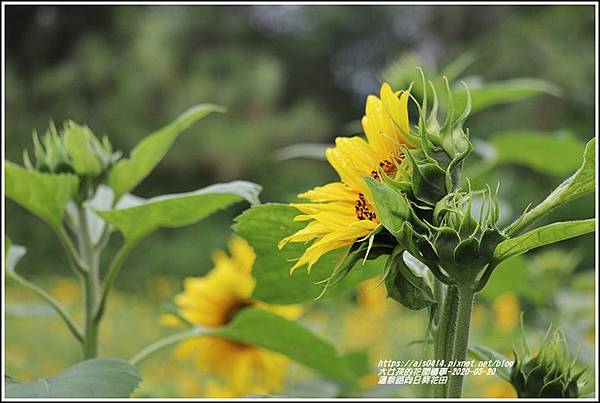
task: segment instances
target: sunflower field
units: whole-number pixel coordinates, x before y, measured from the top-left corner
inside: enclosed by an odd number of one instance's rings
[[[596,398],[596,120],[595,45],[597,5],[277,5],[53,5],[5,5],[4,236],[4,387],[4,398],[484,398]]]

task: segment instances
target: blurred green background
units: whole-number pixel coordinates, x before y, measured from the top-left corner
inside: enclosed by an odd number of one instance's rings
[[[71,119],[89,126],[98,135],[107,134],[115,147],[127,153],[141,138],[169,122],[194,103],[211,102],[227,106],[227,115],[211,115],[188,130],[135,193],[143,197],[193,190],[217,182],[244,179],[263,184],[262,201],[291,201],[297,193],[335,179],[335,172],[323,161],[308,158],[278,159],[277,149],[299,143],[332,143],[336,136],[355,134],[367,94],[376,93],[384,77],[397,86],[418,78],[413,65],[421,65],[432,79],[460,56],[472,61],[459,76],[471,84],[526,77],[546,80],[560,89],[560,97],[545,93],[511,105],[496,106],[477,113],[467,123],[477,150],[466,169],[476,183],[500,183],[506,223],[519,214],[529,202],[537,203],[577,167],[584,142],[594,136],[594,6],[252,6],[6,6],[6,159],[20,163],[23,148],[31,149],[31,132],[43,133],[50,123]],[[594,236],[588,235],[509,263],[523,283],[515,287],[514,276],[496,280],[497,293],[481,300],[491,308],[494,300],[508,292],[516,296],[533,327],[537,323],[542,333],[551,321],[571,326],[573,345],[588,344],[581,357],[593,347]],[[179,290],[182,278],[205,273],[211,266],[209,256],[213,250],[224,246],[233,219],[245,206],[238,206],[184,229],[158,231],[142,243],[130,257],[116,284],[130,308],[139,310],[141,325],[152,329],[163,302]],[[48,227],[8,200],[6,204],[6,231],[15,243],[28,247],[20,270],[37,280],[60,288],[59,277],[71,275],[59,244]],[[7,322],[8,367],[27,377],[47,374],[40,362],[53,357],[56,367],[77,360],[76,354],[45,352],[25,361],[26,328],[41,330],[48,319],[39,310],[21,309],[23,301],[38,302],[16,286],[10,285],[14,303]],[[586,197],[556,212],[546,220],[593,217],[594,197]],[[498,134],[507,132],[518,139],[533,133],[552,140],[547,147],[526,150]],[[489,346],[510,351],[510,337],[495,333]],[[158,336],[158,329],[130,343],[138,348]],[[503,158],[491,165],[486,157],[490,146]],[[559,316],[559,310],[572,310],[577,295],[584,314],[578,311]],[[106,349],[125,356],[114,339]],[[110,256],[121,240],[114,236],[106,255]],[[112,327],[127,323],[118,319],[118,308],[114,308]]]

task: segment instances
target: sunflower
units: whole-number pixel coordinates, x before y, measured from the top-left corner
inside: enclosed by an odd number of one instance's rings
[[[253,250],[243,238],[233,237],[229,243],[230,255],[223,251],[218,251],[213,254],[214,268],[202,278],[189,278],[184,281],[184,291],[175,297],[174,301],[182,318],[193,324],[204,327],[220,327],[229,324],[238,312],[246,307],[255,306],[281,315],[290,319],[296,319],[301,312],[300,306],[277,306],[269,305],[250,299],[255,286],[255,280],[251,274],[255,256]],[[231,395],[240,396],[256,393],[273,393],[279,391],[283,386],[284,375],[288,365],[288,359],[282,355],[247,344],[213,336],[202,336],[182,342],[174,352],[176,358],[192,358],[198,368],[211,374],[220,380],[221,390],[227,389]],[[165,324],[169,324],[170,319],[166,317]]]
[[[509,332],[518,325],[521,311],[519,301],[515,294],[511,293],[505,293],[495,299],[493,303],[494,321],[494,326],[499,330],[505,332]]]
[[[291,269],[291,271],[306,265],[309,272],[320,257],[330,251],[349,245],[368,235],[380,224],[375,211],[375,204],[369,188],[364,180],[367,175],[381,181],[383,174],[396,178],[403,175],[407,168],[402,147],[412,147],[406,136],[409,132],[408,105],[409,91],[394,92],[388,83],[384,83],[381,88],[379,98],[373,95],[369,95],[366,102],[365,114],[361,122],[366,136],[366,140],[361,137],[337,137],[334,148],[329,148],[326,152],[327,160],[339,175],[341,181],[328,184],[298,195],[302,199],[307,199],[310,203],[295,203],[291,205],[303,213],[295,217],[294,221],[308,221],[304,228],[280,241],[278,246],[281,250],[288,242],[312,243]]]

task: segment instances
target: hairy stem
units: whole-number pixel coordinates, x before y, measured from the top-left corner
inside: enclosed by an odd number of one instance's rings
[[[459,297],[457,288],[454,285],[448,288],[446,299],[445,316],[444,318],[447,324],[445,336],[443,342],[445,343],[444,350],[444,354],[443,358],[446,365],[453,358],[454,348],[454,342],[457,326],[457,318]]]
[[[467,354],[471,316],[475,293],[471,284],[457,286],[458,296],[458,307],[456,321],[456,329],[454,337],[454,350],[452,356],[452,360],[455,364],[460,361],[465,361]],[[449,375],[448,397],[454,398],[458,398],[462,396],[463,375]]]
[[[456,330],[456,316],[458,301],[457,289],[453,286],[446,286],[439,284],[441,290],[439,291],[440,303],[437,331],[435,335],[435,360],[443,360],[445,366],[452,358],[455,332]],[[447,393],[447,385],[439,385],[435,390],[435,397],[446,397]]]

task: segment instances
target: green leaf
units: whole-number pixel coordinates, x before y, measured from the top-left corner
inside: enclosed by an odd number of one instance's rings
[[[252,204],[259,203],[258,195],[262,189],[259,185],[244,181],[234,181],[229,183],[213,185],[196,191],[177,194],[159,196],[146,200],[141,204],[130,207],[107,210],[94,210],[98,215],[121,231],[130,244],[138,241],[157,229],[165,227],[174,228],[192,224],[219,210],[223,209],[236,202],[246,200]]]
[[[357,360],[356,354],[346,355],[339,354],[332,345],[312,333],[300,324],[286,319],[278,315],[256,308],[245,308],[239,312],[227,327],[209,332],[210,335],[219,336],[260,347],[283,354],[300,363],[330,378],[344,382],[353,383],[357,381],[358,377],[366,373],[365,360]]]
[[[580,197],[593,192],[595,189],[595,149],[596,139],[592,138],[586,145],[581,166],[572,176],[567,179],[534,208],[524,214],[509,226],[505,230],[505,234],[509,236],[519,233],[538,219],[552,211],[556,208],[566,204]]]
[[[114,191],[117,200],[124,194],[134,189],[154,168],[162,159],[182,131],[189,127],[195,122],[212,112],[224,112],[224,108],[217,105],[209,104],[199,104],[189,109],[181,115],[173,122],[164,127],[143,139],[132,151],[129,158],[120,160],[110,171],[108,179],[108,183]]]
[[[391,234],[396,235],[400,230],[402,226],[410,216],[411,207],[408,201],[404,195],[381,182],[369,177],[364,179],[369,187],[373,196],[376,207],[376,212],[382,224]]]
[[[526,295],[530,293],[538,292],[537,287],[531,287],[528,280],[526,262],[524,256],[516,256],[500,263],[494,270],[489,281],[479,295],[487,300],[492,301],[505,293],[513,293],[519,295]]]
[[[474,344],[470,344],[468,350],[468,352],[471,357],[477,360],[483,361],[487,361],[491,360],[494,361],[498,360],[503,361],[503,360],[510,361],[507,357],[486,347]],[[510,383],[510,368],[504,367],[497,367],[496,375],[502,379]]]
[[[471,113],[475,113],[493,106],[512,103],[527,99],[540,94],[549,94],[558,97],[562,94],[560,88],[553,84],[543,80],[525,78],[502,81],[491,82],[476,86],[472,84],[469,87],[472,100]],[[467,100],[466,89],[460,86],[452,91],[456,110],[461,111],[464,109]]]
[[[595,219],[582,220],[554,223],[534,229],[526,233],[514,238],[508,239],[498,244],[494,252],[494,260],[498,262],[502,261],[510,257],[520,255],[532,249],[589,233],[595,231]]]
[[[78,125],[73,122],[68,122],[64,135],[64,140],[65,148],[72,161],[73,167],[78,175],[87,176],[95,176],[100,174],[102,170],[102,165],[92,148],[92,141],[97,141],[89,128]]]
[[[245,240],[254,248],[256,255],[253,271],[253,275],[257,280],[253,298],[275,304],[290,304],[313,300],[321,294],[323,286],[314,283],[330,276],[336,266],[344,256],[344,250],[339,250],[330,252],[321,257],[313,267],[310,276],[304,268],[300,268],[290,275],[289,270],[295,260],[303,254],[307,246],[300,243],[289,243],[281,250],[277,249],[279,241],[303,228],[307,223],[296,222],[292,219],[301,213],[293,207],[281,204],[264,204],[247,210],[235,219],[234,231]],[[323,297],[329,297],[339,295],[355,287],[360,282],[381,274],[382,265],[380,260],[368,261],[363,265],[359,261],[347,276],[327,290]]]
[[[593,192],[595,189],[595,152],[596,138],[592,138],[586,145],[581,166],[577,171],[554,191],[549,197],[559,197],[562,204],[566,203],[586,194]]]
[[[467,51],[455,59],[444,68],[440,74],[441,77],[446,77],[450,83],[452,82],[458,77],[472,64],[477,60],[474,53],[470,51]]]
[[[5,164],[5,188],[6,196],[45,221],[54,228],[59,228],[61,227],[66,205],[77,193],[79,184],[77,176],[70,174],[49,174],[32,171],[27,170],[13,163],[7,161]]]
[[[558,135],[532,131],[511,131],[493,135],[491,142],[496,152],[495,159],[498,164],[516,164],[526,166],[542,173],[561,177],[565,177],[578,168],[578,162],[584,149],[584,144],[570,132],[564,132]],[[547,156],[558,156],[550,161]]]
[[[123,360],[112,358],[97,358],[78,363],[55,376],[30,382],[22,383],[12,382],[5,385],[6,397],[11,398],[118,398],[129,397],[140,381],[140,375],[138,369],[132,366]]]
[[[408,267],[403,258],[403,253],[393,253],[387,262],[391,266],[389,274],[386,276],[385,281],[388,297],[398,302],[407,308],[413,310],[420,310],[430,306],[435,303],[431,287],[427,282],[425,278],[412,272]]]

